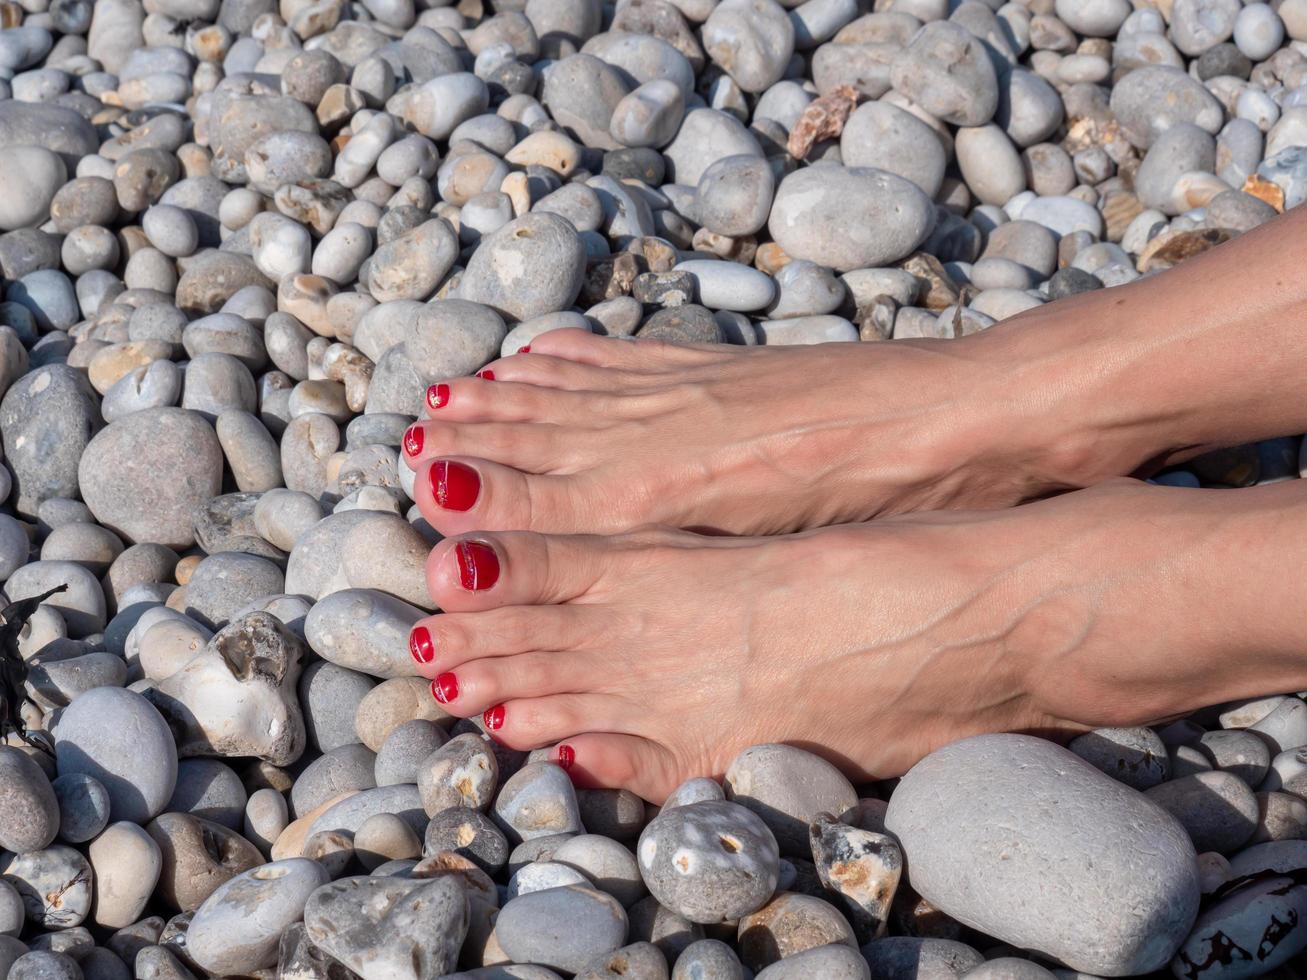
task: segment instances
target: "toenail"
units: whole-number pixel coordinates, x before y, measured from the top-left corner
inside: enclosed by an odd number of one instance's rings
[[[448,671],[439,675],[432,681],[431,688],[434,697],[440,704],[446,704],[458,697],[458,685],[456,675]]]
[[[566,771],[570,769],[574,762],[575,758],[575,753],[571,746],[567,745],[560,745],[557,751],[557,764]]]
[[[496,553],[490,545],[474,541],[461,541],[455,548],[461,585],[467,591],[482,591],[490,589],[496,582],[500,573],[499,561]]]
[[[486,728],[491,731],[498,731],[503,725],[505,717],[505,707],[500,703],[486,710],[483,715],[483,721]]]
[[[480,477],[474,469],[464,464],[452,461],[439,460],[432,466],[429,477],[432,495],[437,505],[446,510],[467,511],[475,504],[480,492]]]
[[[416,662],[424,664],[430,663],[434,659],[435,651],[434,646],[430,632],[426,627],[418,626],[411,631],[409,639],[409,651]]]
[[[410,457],[415,457],[421,453],[424,442],[424,429],[419,425],[415,424],[406,431],[403,442],[405,451]]]
[[[449,384],[439,383],[430,386],[427,390],[426,395],[427,404],[432,409],[438,409],[443,407],[449,403],[450,397],[450,389]]]
[[[524,345],[517,350],[516,354],[523,354],[530,353],[531,349],[530,345]]]
[[[495,380],[495,375],[493,371],[494,370],[487,369],[477,372],[475,376],[483,380],[491,381]]]

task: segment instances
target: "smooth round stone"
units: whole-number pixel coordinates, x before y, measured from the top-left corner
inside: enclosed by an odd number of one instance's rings
[[[702,29],[703,47],[710,58],[734,79],[741,89],[750,93],[761,93],[782,77],[794,49],[794,27],[781,5],[771,0],[723,0],[715,6]]]
[[[411,826],[398,816],[386,813],[378,813],[366,819],[355,834],[353,842],[356,856],[366,869],[374,870],[389,861],[416,859],[421,855],[422,842]]]
[[[950,22],[933,21],[917,32],[893,62],[890,76],[894,88],[936,118],[960,126],[979,126],[988,122],[997,110],[999,95],[996,74],[980,40],[963,28]]]
[[[1204,978],[1259,976],[1287,962],[1307,948],[1307,929],[1285,927],[1285,923],[1300,922],[1307,913],[1307,886],[1288,877],[1271,877],[1242,886],[1204,910],[1171,964],[1172,972],[1177,976]],[[1247,951],[1256,950],[1255,961]],[[1241,958],[1234,950],[1243,951]]]
[[[22,899],[13,886],[0,878],[0,968],[8,969],[5,958],[6,951],[14,947],[5,941],[13,939],[21,933],[26,921],[26,914]]]
[[[423,852],[427,857],[449,851],[469,860],[489,875],[496,875],[507,863],[510,849],[507,839],[491,819],[479,811],[464,807],[445,809],[432,817],[427,825],[424,837]]]
[[[1107,775],[1137,790],[1146,790],[1163,782],[1169,777],[1169,761],[1166,746],[1151,728],[1098,729],[1073,739],[1068,746],[1071,751]]]
[[[915,184],[895,175],[872,169],[824,165],[804,168],[787,176],[778,188],[768,225],[772,237],[790,257],[804,259],[842,271],[884,265],[906,257],[924,241],[934,226],[934,205]]]
[[[445,221],[433,219],[380,246],[369,260],[367,277],[369,293],[381,303],[404,299],[423,300],[435,291],[453,265],[458,255],[457,237]]]
[[[161,857],[159,846],[142,828],[133,823],[119,822],[110,825],[89,845],[88,854],[94,876],[95,892],[91,913],[92,920],[101,927],[115,929],[130,925],[138,919],[148,902],[160,875]]]
[[[574,228],[566,219],[547,213],[531,213],[514,220],[483,240],[469,262],[458,288],[458,298],[487,305],[506,318],[521,320],[570,307],[579,293],[585,268],[585,251]]]
[[[1307,749],[1297,748],[1278,753],[1272,757],[1266,774],[1258,789],[1264,791],[1287,789],[1291,786],[1301,786],[1307,789],[1307,779],[1303,778],[1307,771]]]
[[[828,901],[808,895],[793,893],[780,893],[763,908],[740,919],[737,930],[740,955],[744,965],[758,972],[779,960],[784,960],[810,949],[837,943],[853,951],[857,948],[852,928],[846,918]]]
[[[1284,24],[1271,6],[1265,3],[1251,3],[1244,6],[1236,17],[1233,34],[1234,42],[1244,55],[1255,62],[1268,58],[1279,49],[1284,39]]]
[[[242,828],[247,795],[240,778],[230,766],[216,759],[186,759],[179,762],[176,787],[166,807],[166,812],[187,813],[238,831]]]
[[[58,612],[67,627],[69,635],[78,638],[99,633],[106,626],[106,606],[104,594],[97,578],[83,565],[71,561],[41,560],[20,567],[9,576],[5,590],[10,600],[16,601],[44,594],[61,585],[66,586],[65,590],[51,596],[43,602]]]
[[[84,975],[73,956],[62,953],[39,950],[34,950],[18,956],[8,968],[8,976],[16,980],[83,980]]]
[[[1057,0],[1055,7],[1058,18],[1078,33],[1086,36],[1107,38],[1115,36],[1133,9],[1127,0]]]
[[[576,974],[577,980],[620,980],[625,977],[646,978],[653,980],[667,980],[667,962],[662,952],[650,943],[634,943],[610,953],[599,956],[589,962],[584,969]]]
[[[99,781],[86,773],[75,772],[61,775],[51,783],[58,803],[59,813],[59,837],[67,843],[76,844],[85,843],[98,835],[109,823],[111,802],[109,793]]]
[[[1249,726],[1249,730],[1257,733],[1267,741],[1271,749],[1276,753],[1307,745],[1307,703],[1296,697],[1290,697],[1281,702],[1265,716]]]
[[[359,705],[376,684],[375,680],[362,673],[324,661],[318,661],[308,665],[301,676],[298,689],[299,699],[305,722],[309,743],[319,751],[325,753],[358,740],[353,723]]]
[[[0,167],[9,177],[6,193],[0,200],[0,231],[7,231],[41,224],[49,218],[52,200],[67,178],[67,172],[61,156],[42,146],[11,146],[0,147]]]
[[[275,862],[244,872],[221,886],[196,910],[186,934],[186,953],[197,965],[215,975],[241,975],[274,965],[277,959],[277,944],[285,928],[303,917],[310,894],[329,880],[326,870],[316,862],[301,857]]]
[[[644,83],[622,98],[613,109],[609,124],[610,135],[620,145],[626,147],[661,147],[673,140],[685,114],[685,97],[681,87],[669,79],[654,79]]]
[[[78,463],[98,424],[93,391],[82,373],[64,364],[50,364],[28,373],[13,383],[0,401],[0,436],[3,440],[5,462],[12,473],[16,498],[13,506],[20,516],[33,516],[42,501],[52,498],[75,498],[79,496]]]
[[[738,804],[725,801],[710,801],[679,806],[654,818],[641,834],[637,850],[640,870],[646,884],[659,903],[692,922],[709,923],[735,920],[762,907],[773,894],[779,872],[779,852],[774,835],[757,815]]]
[[[818,976],[832,980],[870,980],[872,975],[866,962],[857,950],[844,945],[830,944],[805,950],[768,966],[755,975],[758,980],[801,980],[808,977]]]
[[[1231,773],[1218,771],[1196,773],[1164,783],[1148,791],[1148,797],[1176,817],[1189,833],[1197,850],[1230,854],[1249,840],[1256,828],[1258,817],[1257,801],[1248,785]]]
[[[738,263],[712,260],[690,260],[676,264],[673,271],[689,273],[695,278],[695,300],[712,309],[750,311],[760,309],[771,302],[775,294],[775,285],[771,278],[756,270]]]
[[[401,816],[418,834],[424,829],[427,821],[416,787],[408,784],[401,784],[362,791],[333,805],[313,821],[308,836],[318,833],[336,831],[351,835],[368,819],[378,813],[389,813]]]
[[[567,866],[584,874],[594,886],[616,898],[627,909],[647,894],[635,856],[621,843],[596,834],[581,834],[566,841],[554,850],[551,861],[556,864]]]
[[[934,906],[964,924],[1018,947],[1038,950],[1085,974],[1114,975],[1149,972],[1167,963],[1192,926],[1200,894],[1194,848],[1183,826],[1162,808],[1106,776],[1067,750],[1037,738],[1019,735],[987,735],[965,739],[930,754],[901,779],[890,800],[885,827],[901,841],[909,865],[912,887]],[[1042,896],[1037,909],[1028,902],[1034,890]]]
[[[56,794],[41,768],[24,752],[8,746],[0,746],[0,849],[17,852],[38,851],[52,844],[60,825],[60,809]]]
[[[859,339],[857,328],[843,317],[832,315],[791,317],[785,319],[757,321],[754,325],[760,343],[767,345],[817,344],[835,342],[853,342]]]
[[[1215,169],[1216,144],[1211,135],[1199,127],[1185,123],[1177,123],[1158,135],[1149,149],[1137,173],[1135,181],[1138,197],[1145,206],[1173,215],[1187,209],[1176,201],[1176,188],[1183,175],[1196,171],[1209,173]]]
[[[81,457],[79,472],[82,495],[99,522],[112,529],[129,542],[151,541],[182,549],[194,543],[193,511],[221,491],[222,449],[211,427],[197,413],[175,408],[156,408],[133,413],[109,425],[92,440]]]
[[[564,770],[552,763],[538,762],[523,766],[504,783],[494,802],[492,814],[513,844],[539,837],[568,833],[584,833],[573,785]]]
[[[1084,231],[1099,238],[1103,230],[1103,217],[1095,207],[1071,196],[1042,196],[1029,201],[1015,217],[1042,225],[1060,236],[1067,236],[1079,231]]]
[[[504,953],[514,961],[538,964],[570,973],[584,969],[590,961],[620,949],[626,940],[628,924],[626,915],[619,903],[608,894],[579,885],[572,885],[535,892],[512,899],[501,910],[495,924],[495,934]],[[555,923],[567,922],[567,930],[559,930]]]
[[[744,749],[727,768],[724,786],[726,797],[756,813],[767,824],[785,854],[810,854],[809,825],[820,812],[842,813],[857,803],[858,797],[849,781],[829,762],[801,749],[781,744],[765,744]]]
[[[216,629],[228,623],[237,612],[254,601],[284,592],[284,577],[280,568],[268,559],[237,552],[227,552],[207,557],[196,566],[188,583],[186,597],[187,614],[205,626]]]
[[[134,368],[114,383],[105,394],[101,407],[102,414],[106,422],[112,423],[132,413],[148,409],[175,406],[180,398],[182,387],[182,371],[176,363],[168,360],[156,360],[147,364]]]
[[[997,957],[967,972],[964,976],[976,980],[1055,980],[1055,975],[1047,969],[1027,959],[1016,957]]]
[[[1257,787],[1266,775],[1271,762],[1271,753],[1264,739],[1250,732],[1220,730],[1203,733],[1196,747],[1207,755],[1216,768],[1232,773],[1250,786]]]
[[[354,742],[330,750],[312,761],[297,778],[290,794],[291,813],[297,818],[313,811],[329,800],[343,793],[375,788],[375,754],[364,745]]]
[[[1001,206],[1017,194],[1026,189],[1026,180],[1021,160],[1013,143],[999,126],[992,123],[984,126],[960,128],[954,141],[957,161],[968,187],[976,198],[987,204]]]
[[[0,873],[21,896],[29,922],[46,929],[62,929],[80,925],[88,916],[93,898],[91,867],[84,856],[73,848],[63,845],[54,845],[45,849],[10,855],[0,860]]]
[[[667,177],[669,181],[696,187],[703,174],[712,163],[727,156],[745,154],[763,157],[763,153],[754,134],[733,116],[715,109],[697,108],[687,113],[674,139],[663,151],[668,164]]]
[[[717,939],[704,939],[688,944],[676,959],[670,980],[745,980],[743,967],[731,946]]]
[[[1297,840],[1307,837],[1307,800],[1291,792],[1258,792],[1256,796],[1259,808],[1259,817],[1257,829],[1250,840],[1255,843],[1282,840]]]
[[[98,780],[109,794],[111,819],[145,823],[163,810],[175,787],[177,775],[177,754],[171,731],[158,711],[140,695],[122,688],[96,688],[81,695],[61,714],[55,734],[56,761],[60,775],[82,772]],[[131,733],[131,739],[124,738],[123,733]]]
[[[221,885],[240,873],[263,863],[264,858],[252,844],[230,829],[188,814],[164,813],[145,828],[160,848],[162,863],[157,895],[169,908],[187,911],[195,910]]]
[[[414,719],[397,726],[391,730],[377,755],[375,765],[376,785],[381,786],[405,783],[416,784],[422,763],[434,752],[447,742],[448,737],[443,728],[425,719]]]
[[[540,101],[556,123],[573,133],[587,146],[605,150],[617,149],[619,145],[609,133],[612,115],[616,107],[634,86],[627,82],[628,75],[589,53],[577,53],[553,63],[544,71],[540,93]]]
[[[412,676],[412,659],[407,650],[408,635],[414,623],[425,615],[424,611],[385,593],[361,589],[345,589],[328,595],[315,604],[305,621],[305,636],[314,652],[330,662],[374,677],[387,678]],[[292,578],[288,572],[287,589],[293,589]]]
[[[269,853],[273,845],[289,823],[289,813],[285,795],[271,787],[264,787],[249,795],[242,822],[242,835],[265,854]]]
[[[929,197],[933,198],[940,189],[948,159],[943,145],[930,127],[909,112],[888,103],[876,101],[863,103],[849,117],[840,136],[840,153],[843,164],[848,167],[873,168],[897,175],[915,184]]]
[[[766,224],[776,184],[770,166],[766,161],[751,155],[738,155],[723,158],[710,165],[700,178],[696,192],[695,215],[701,225],[718,234],[736,237],[755,234]]]
[[[1110,107],[1132,144],[1145,149],[1163,132],[1179,122],[1190,123],[1214,135],[1220,130],[1226,114],[1218,100],[1200,83],[1176,67],[1157,65],[1135,69],[1124,76],[1111,90]]]
[[[416,780],[425,812],[431,816],[453,807],[465,807],[482,810],[490,805],[498,785],[498,766],[495,754],[488,742],[480,734],[466,733],[455,736],[419,763]]]
[[[23,524],[9,515],[0,515],[0,583],[7,579],[27,562],[32,545]]]

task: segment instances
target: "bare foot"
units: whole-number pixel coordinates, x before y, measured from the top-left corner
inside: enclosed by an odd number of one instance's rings
[[[570,329],[540,336],[525,353],[495,361],[476,378],[452,379],[428,391],[429,420],[416,424],[405,437],[405,457],[416,470],[415,498],[430,523],[446,535],[475,530],[528,529],[551,533],[612,532],[651,523],[738,534],[769,534],[916,510],[1006,506],[1056,487],[1070,487],[1128,471],[1134,465],[1095,442],[1092,454],[1072,440],[1081,418],[1058,416],[1052,392],[1061,380],[1032,347],[1017,358],[985,334],[958,340],[765,348],[676,346],[650,341],[623,342]],[[1079,461],[1093,458],[1096,470],[1089,474]],[[1036,445],[1056,434],[1055,446]]]
[[[1264,491],[1182,491],[1123,481],[1006,511],[915,515],[772,538],[710,537],[658,528],[610,537],[480,533],[441,542],[428,560],[428,588],[445,613],[419,622],[411,644],[439,699],[457,716],[483,714],[495,737],[519,750],[551,745],[583,785],[626,786],[656,802],[689,776],[720,774],[739,749],[760,742],[786,741],[822,753],[854,777],[896,776],[934,747],[977,732],[1007,730],[1071,733],[1092,726],[1142,724],[1228,698],[1293,689],[1305,681],[1301,657],[1290,643],[1273,670],[1228,672],[1239,651],[1266,638],[1222,635],[1210,598],[1224,588],[1211,574],[1234,567],[1228,550],[1244,549],[1242,517],[1225,514],[1233,505],[1249,505]]]

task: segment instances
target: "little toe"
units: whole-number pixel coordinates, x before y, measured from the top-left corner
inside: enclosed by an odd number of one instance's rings
[[[588,731],[582,734],[567,736],[552,750],[551,757],[568,772],[579,788],[625,788],[654,803],[661,804],[682,781],[694,773],[680,773],[672,753],[661,745],[643,737],[633,735]]]
[[[482,458],[431,458],[415,466],[414,499],[423,517],[444,536],[476,530],[533,530],[550,533],[567,533],[579,530],[584,522],[587,530],[606,531],[619,530],[615,509],[580,507],[597,512],[589,516],[578,512],[578,502],[586,499],[581,477],[531,473]]]
[[[563,603],[583,596],[605,572],[610,558],[599,537],[545,535],[528,532],[504,532],[493,534],[478,533],[441,540],[427,557],[426,576],[431,597],[441,609],[451,612],[467,612],[521,605],[530,606]]]
[[[584,607],[568,605],[547,605],[543,606],[513,606],[473,613],[444,613],[418,620],[410,631],[409,648],[418,674],[432,680],[440,673],[478,659],[506,657],[543,650],[570,651],[580,646],[599,625],[592,623],[593,611]]]

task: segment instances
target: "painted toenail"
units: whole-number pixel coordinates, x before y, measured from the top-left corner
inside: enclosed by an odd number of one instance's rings
[[[502,727],[505,719],[505,707],[500,703],[486,710],[483,715],[483,720],[485,727],[491,731],[497,731]]]
[[[439,675],[432,681],[431,688],[434,697],[440,704],[446,704],[458,697],[458,684],[455,674],[446,672]]]
[[[438,409],[448,405],[450,398],[450,388],[448,384],[440,383],[431,386],[427,389],[426,396],[427,404],[432,409]]]
[[[530,345],[524,345],[517,350],[516,354],[523,354],[530,353],[531,349]]]
[[[406,431],[403,442],[405,451],[410,457],[415,457],[421,453],[424,443],[424,431],[421,426],[415,424]]]
[[[567,745],[559,745],[557,752],[557,764],[566,771],[570,769],[574,762],[575,758],[575,753],[571,746]]]
[[[452,461],[439,460],[432,466],[429,477],[432,495],[437,505],[446,510],[467,511],[476,503],[481,487],[479,475],[474,469],[464,464]]]
[[[409,641],[410,652],[415,661],[422,664],[432,663],[435,655],[435,649],[430,632],[426,627],[418,626],[411,631]]]
[[[485,543],[473,541],[461,541],[455,548],[458,565],[460,582],[465,591],[484,591],[490,589],[497,581],[500,574],[500,567],[497,555],[493,548]]]
[[[495,380],[495,375],[493,371],[494,370],[487,369],[477,372],[475,376],[483,380],[491,381]]]

